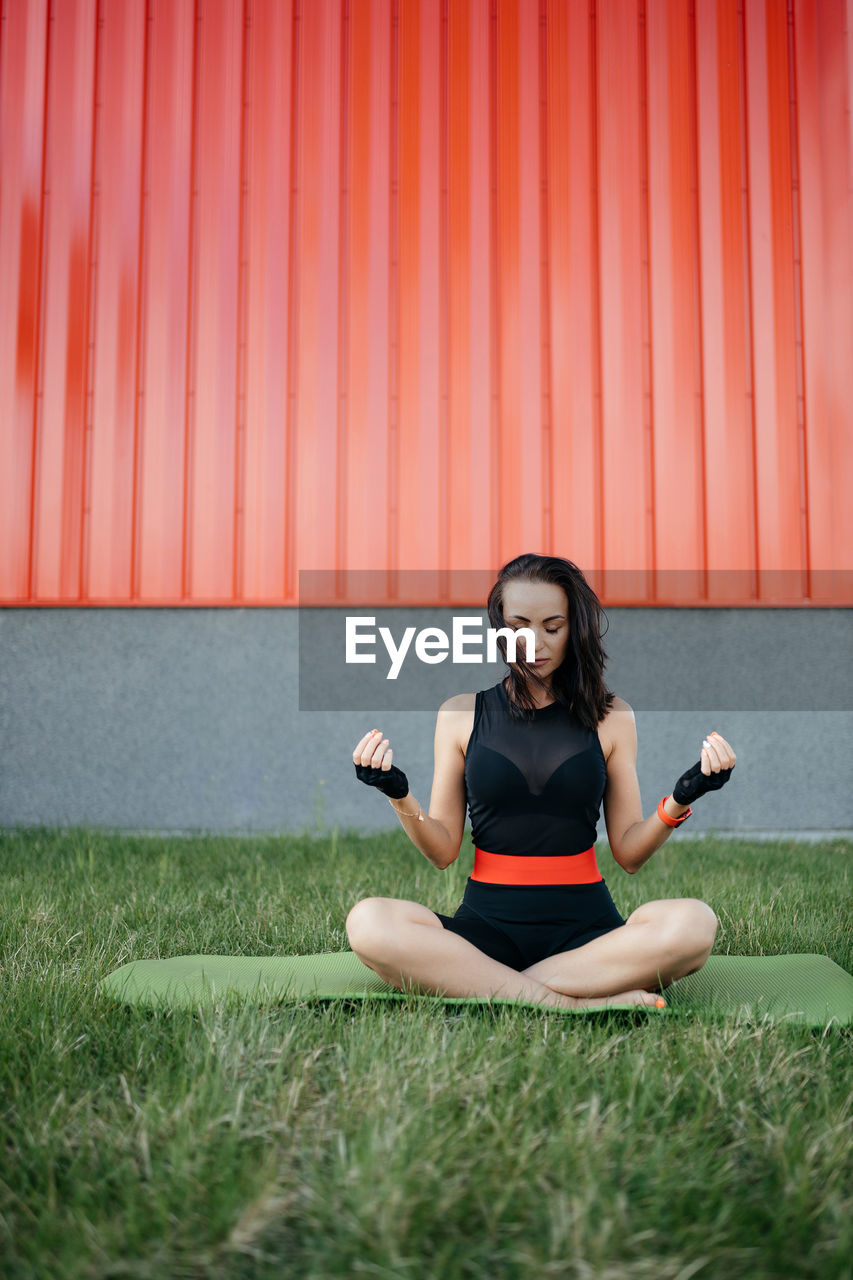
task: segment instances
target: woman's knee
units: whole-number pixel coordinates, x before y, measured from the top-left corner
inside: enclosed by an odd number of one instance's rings
[[[412,924],[430,924],[441,928],[442,924],[435,913],[421,904],[410,900],[384,897],[368,897],[354,904],[347,916],[345,926],[350,945],[354,952],[375,955],[380,954],[411,931]]]
[[[388,931],[389,914],[387,906],[389,899],[378,897],[368,897],[357,901],[346,916],[345,929],[351,946],[354,952],[381,941]]]
[[[714,944],[719,922],[714,910],[705,901],[695,898],[680,899],[678,907],[673,910],[667,921],[670,944],[682,953],[700,955],[710,952]]]

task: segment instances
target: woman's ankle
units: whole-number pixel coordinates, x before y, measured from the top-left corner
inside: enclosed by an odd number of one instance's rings
[[[541,1001],[543,1004],[551,1007],[568,1008],[576,1008],[580,1003],[578,998],[570,995],[565,995],[549,989],[552,993]]]

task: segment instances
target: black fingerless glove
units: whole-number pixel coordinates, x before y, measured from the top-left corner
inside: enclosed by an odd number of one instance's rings
[[[708,775],[701,773],[701,760],[679,778],[672,790],[672,799],[677,803],[683,805],[689,805],[699,797],[709,791],[719,789],[728,781],[734,767],[713,772]]]
[[[402,799],[409,793],[409,786],[407,778],[404,772],[394,765],[388,770],[355,764],[356,774],[359,780],[367,785],[375,787],[388,797],[394,799]]]

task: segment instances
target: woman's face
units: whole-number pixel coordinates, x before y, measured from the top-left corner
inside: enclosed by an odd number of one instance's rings
[[[534,632],[536,665],[532,668],[540,679],[547,679],[562,664],[569,638],[569,613],[567,596],[563,588],[555,584],[512,581],[505,587],[503,595],[503,614],[506,625],[514,629],[529,628]],[[523,638],[517,642],[516,657],[524,659],[527,654]]]

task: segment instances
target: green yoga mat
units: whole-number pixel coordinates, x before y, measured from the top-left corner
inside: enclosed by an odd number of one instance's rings
[[[402,1000],[412,998],[383,980],[351,951],[295,956],[216,956],[192,955],[130,961],[108,974],[97,983],[99,992],[120,1002],[153,1007],[193,1007],[234,992],[256,1003],[301,999],[378,998]],[[665,987],[666,1009],[621,1003],[564,1010],[527,1001],[492,996],[492,1002],[563,1014],[584,1014],[629,1008],[650,1016],[664,1016],[670,1008],[737,1013],[749,1018],[770,1018],[816,1026],[853,1024],[853,977],[824,954],[787,954],[772,956],[742,956],[712,955],[701,969]],[[485,1003],[490,998],[423,995],[418,999],[453,1004]]]

